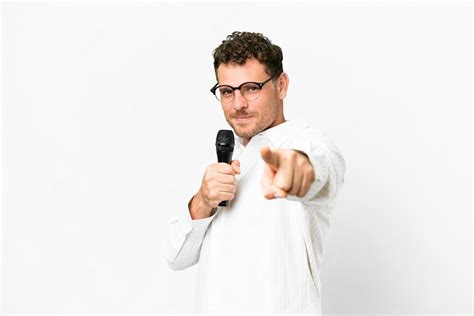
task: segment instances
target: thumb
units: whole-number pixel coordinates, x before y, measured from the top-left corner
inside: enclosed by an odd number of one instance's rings
[[[240,162],[237,160],[233,160],[231,163],[231,165],[234,169],[236,173],[236,174],[240,174]]]
[[[269,148],[269,147],[265,145],[260,148],[260,153],[262,158],[274,171],[278,170],[279,166],[279,157],[277,153]]]

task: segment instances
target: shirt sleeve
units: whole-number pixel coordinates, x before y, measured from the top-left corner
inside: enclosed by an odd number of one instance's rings
[[[217,212],[208,218],[193,220],[187,211],[187,216],[183,219],[172,219],[169,224],[169,232],[165,247],[165,254],[166,260],[170,268],[174,270],[182,270],[194,265],[199,261],[200,252],[202,244],[206,231]]]
[[[289,195],[287,200],[306,202],[321,206],[334,200],[341,189],[344,182],[344,176],[346,167],[344,159],[340,151],[334,143],[330,140],[328,136],[318,130],[307,128],[302,134],[295,138],[295,140],[291,145],[291,149],[302,151],[307,155],[314,169],[316,177],[305,196],[300,197]]]

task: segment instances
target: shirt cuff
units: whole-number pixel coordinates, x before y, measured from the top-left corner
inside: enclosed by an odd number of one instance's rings
[[[186,231],[185,234],[187,235],[191,238],[197,237],[198,238],[203,236],[207,230],[208,227],[218,212],[216,211],[214,214],[209,217],[201,219],[192,219],[190,213],[188,212],[184,222]]]
[[[316,180],[311,184],[309,189],[307,193],[303,197],[299,197],[294,195],[288,195],[287,199],[291,201],[298,201],[303,202],[312,200],[321,189],[325,186],[328,179],[328,174],[329,174],[327,161],[327,157],[322,153],[311,153],[310,147],[303,146],[299,146],[291,149],[305,153],[308,158],[314,170]]]

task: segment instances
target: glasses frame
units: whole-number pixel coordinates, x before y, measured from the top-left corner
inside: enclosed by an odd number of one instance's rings
[[[210,90],[211,92],[219,102],[224,103],[224,102],[220,100],[219,99],[216,94],[216,90],[221,87],[227,87],[231,89],[233,94],[232,99],[225,103],[230,103],[234,98],[235,94],[235,90],[241,90],[242,86],[251,83],[251,84],[255,84],[260,88],[258,89],[262,90],[263,86],[275,77],[271,75],[271,77],[264,81],[260,83],[258,82],[245,82],[241,84],[237,87],[233,87],[229,85],[219,85],[218,81]],[[248,100],[248,99],[244,97],[247,101],[252,101],[257,99],[260,95],[261,91],[259,91],[259,95],[256,98],[252,100]]]

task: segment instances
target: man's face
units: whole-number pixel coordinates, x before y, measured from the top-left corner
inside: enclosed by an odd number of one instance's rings
[[[231,102],[221,104],[227,121],[233,129],[236,134],[244,139],[244,144],[247,144],[250,139],[257,134],[269,128],[285,122],[283,114],[283,99],[286,95],[287,81],[282,83],[278,78],[278,84],[274,86],[274,81],[272,80],[263,86],[257,99],[252,101],[248,101],[241,95],[240,90],[235,90],[233,98]],[[232,64],[221,64],[217,70],[217,75],[220,85],[229,85],[235,87],[239,86],[245,82],[263,82],[270,77],[265,71],[265,66],[253,58],[247,60],[244,65]],[[284,79],[287,79],[286,74],[283,74]]]

